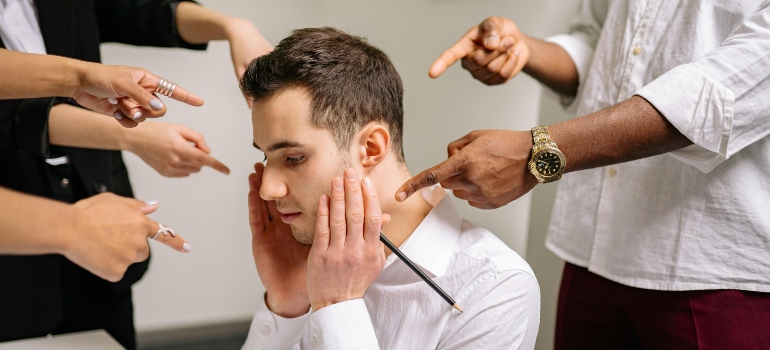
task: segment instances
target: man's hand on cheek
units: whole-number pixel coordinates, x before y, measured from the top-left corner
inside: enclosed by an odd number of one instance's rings
[[[291,228],[286,224],[282,222],[274,201],[267,202],[258,196],[265,165],[258,162],[255,166],[255,172],[249,176],[250,191],[248,195],[249,211],[249,218],[252,234],[252,242],[253,254],[259,277],[267,291],[266,303],[269,309],[274,313],[286,318],[297,317],[307,313],[309,305],[307,294],[305,271],[310,247],[297,242],[292,235]]]
[[[308,260],[307,275],[307,288],[312,309],[316,311],[329,305],[362,297],[369,286],[381,272],[385,262],[384,246],[379,240],[383,221],[390,218],[382,213],[376,191],[370,179],[359,181],[353,169],[346,169],[344,180],[338,177],[332,181],[331,196],[324,195],[319,199],[314,240]]]

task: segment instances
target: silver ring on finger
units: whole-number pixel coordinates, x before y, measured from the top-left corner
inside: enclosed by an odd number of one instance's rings
[[[163,236],[168,236],[169,234],[173,237],[176,237],[176,234],[174,230],[159,223],[159,229],[154,236],[151,237],[151,239],[155,239],[161,234],[165,235]]]
[[[160,78],[160,80],[157,87],[156,86],[155,92],[165,96],[171,98],[174,90],[176,87],[178,85],[166,79],[162,78]]]

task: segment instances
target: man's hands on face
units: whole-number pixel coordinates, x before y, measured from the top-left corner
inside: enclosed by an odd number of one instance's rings
[[[420,173],[402,185],[396,194],[396,199],[401,202],[420,189],[439,183],[445,188],[453,190],[454,196],[468,201],[470,205],[483,209],[491,209],[500,207],[520,197],[528,192],[538,183],[536,178],[530,173],[527,166],[533,144],[531,133],[524,131],[490,130],[476,130],[449,144],[448,149],[449,159]]]
[[[281,221],[281,215],[276,206],[275,201],[266,201],[259,197],[259,191],[265,166],[258,162],[255,166],[255,172],[249,175],[250,190],[248,195],[249,219],[252,235],[252,249],[255,262],[260,279],[267,290],[266,304],[272,312],[286,318],[291,318],[303,315],[308,311],[310,304],[306,282],[306,268],[310,246],[301,244],[294,239],[290,226]]]
[[[310,302],[314,311],[329,305],[353,299],[362,298],[366,290],[383,269],[385,262],[384,246],[379,239],[382,226],[390,217],[386,214],[382,214],[376,191],[370,179],[359,181],[353,169],[346,169],[344,179],[337,177],[332,181],[331,196],[324,195],[319,199],[314,240],[307,263],[307,289]]]
[[[149,248],[147,238],[155,235],[159,228],[159,224],[145,216],[158,208],[158,203],[147,203],[131,198],[125,198],[109,193],[105,193],[77,202],[72,206],[78,210],[78,227],[74,229],[62,254],[73,262],[100,277],[112,282],[120,280],[128,267],[133,263],[144,261],[149,255]],[[172,236],[158,235],[156,240],[181,252],[189,251],[189,245],[185,248],[186,241],[180,236]]]
[[[504,83],[517,74],[524,68],[530,56],[530,50],[527,44],[527,37],[521,33],[515,24],[509,19],[498,17],[489,17],[480,24],[471,28],[459,41],[441,55],[430,67],[429,76],[435,78],[439,76],[450,66],[458,60],[462,60],[462,66],[472,74],[474,78],[488,85],[495,85]]]
[[[160,174],[169,177],[185,177],[200,171],[203,166],[208,166],[226,175],[230,173],[229,168],[210,155],[211,151],[202,135],[184,126],[157,122],[145,123],[133,130],[126,130],[126,140],[123,148],[137,155]]]

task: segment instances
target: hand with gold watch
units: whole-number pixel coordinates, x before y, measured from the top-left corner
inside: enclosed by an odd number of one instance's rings
[[[563,174],[566,167],[566,160],[563,154],[552,140],[546,126],[540,126],[532,129],[533,144],[530,160],[528,164],[529,171],[535,176],[540,183],[547,183],[559,180]]]

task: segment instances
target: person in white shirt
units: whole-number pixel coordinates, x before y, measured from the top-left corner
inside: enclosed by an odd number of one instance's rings
[[[458,58],[478,81],[500,85],[522,70],[563,96],[562,103],[576,109],[578,118],[548,126],[551,139],[562,150],[568,173],[560,184],[545,245],[566,261],[557,315],[556,348],[770,349],[770,232],[768,183],[770,144],[770,4],[765,0],[716,1],[674,0],[584,1],[569,33],[541,40],[525,36],[510,20],[492,17],[473,29],[434,63],[429,73],[435,78]],[[447,161],[407,182],[399,191],[405,199],[413,190],[438,182],[479,207],[494,208],[518,198],[538,183],[526,166],[534,138],[523,132],[498,130],[475,132],[449,146],[454,153]],[[487,163],[512,171],[488,172]]]
[[[533,349],[539,324],[539,286],[527,263],[491,233],[462,219],[451,198],[441,187],[429,187],[402,204],[387,196],[377,198],[379,193],[390,193],[411,176],[404,162],[402,146],[403,110],[403,88],[399,75],[385,53],[361,39],[332,28],[298,29],[278,44],[274,51],[251,62],[240,83],[244,94],[254,99],[252,114],[254,147],[264,151],[266,164],[258,163],[250,177],[249,207],[255,265],[266,292],[255,315],[244,349]],[[454,299],[465,312],[456,311],[394,255],[387,253],[379,238],[380,230]]]

